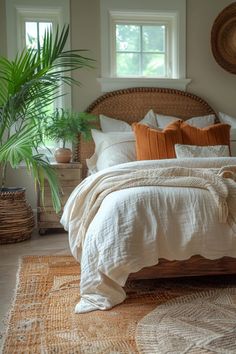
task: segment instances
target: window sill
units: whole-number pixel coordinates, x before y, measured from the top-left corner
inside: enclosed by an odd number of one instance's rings
[[[107,78],[97,78],[97,80],[101,86],[101,90],[103,93],[116,90],[134,87],[153,87],[168,88],[181,90],[186,91],[186,87],[191,81],[191,79],[183,79],[161,78],[117,78],[115,77],[111,78]]]

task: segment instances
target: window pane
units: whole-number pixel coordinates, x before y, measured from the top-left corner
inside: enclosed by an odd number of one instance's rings
[[[165,26],[143,26],[143,34],[142,38],[143,44],[143,51],[148,52],[164,52],[165,50]]]
[[[39,22],[39,32],[40,46],[42,46],[43,42],[43,38],[45,33],[48,28],[48,30],[52,27],[52,23],[50,22]]]
[[[165,55],[163,54],[143,54],[143,76],[156,76],[165,77],[166,74],[165,69]]]
[[[133,52],[136,51],[140,51],[140,26],[132,25],[116,25],[116,50],[119,51],[129,51]]]
[[[140,55],[136,53],[117,53],[117,76],[136,76],[140,75]]]
[[[26,47],[28,48],[32,48],[37,49],[37,22],[25,22],[25,27],[26,43]]]

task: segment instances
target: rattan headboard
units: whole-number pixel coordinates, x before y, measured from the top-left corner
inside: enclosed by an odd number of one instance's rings
[[[176,116],[184,120],[191,117],[205,115],[215,113],[211,107],[202,99],[195,95],[178,90],[154,88],[131,88],[110,92],[101,96],[88,107],[87,112],[97,115],[102,114],[112,118],[121,119],[131,124],[142,119],[149,110],[152,109],[157,113]],[[85,160],[93,154],[94,150],[94,146],[93,142],[85,142],[82,138],[80,141],[74,152],[74,159],[81,162],[83,166],[83,176],[85,176],[87,169]]]

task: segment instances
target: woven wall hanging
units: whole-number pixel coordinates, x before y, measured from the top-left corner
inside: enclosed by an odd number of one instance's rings
[[[212,27],[211,36],[211,46],[214,57],[218,64],[222,67],[227,71],[236,74],[236,2],[234,2],[221,11],[215,20]]]

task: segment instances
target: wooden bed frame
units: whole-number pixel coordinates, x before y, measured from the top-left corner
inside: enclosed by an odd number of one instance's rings
[[[202,99],[195,95],[178,90],[153,88],[130,88],[111,92],[101,96],[88,107],[87,112],[91,113],[95,115],[103,114],[109,117],[123,120],[131,124],[142,119],[150,108],[157,113],[179,117],[184,120],[194,116],[200,116],[210,114],[215,114],[214,110]],[[131,274],[129,278],[156,278],[206,275],[223,274],[231,274],[236,273],[236,259],[228,257],[224,257],[216,260],[209,260],[197,255],[185,261],[168,261],[164,259],[160,259],[157,265],[143,269],[136,273]],[[74,159],[82,163],[83,176],[86,176],[87,168],[85,160],[93,154],[95,145],[91,142],[86,142],[81,139],[75,150],[75,154]]]

